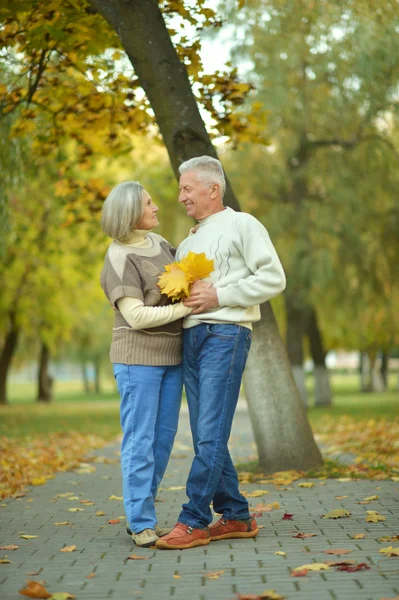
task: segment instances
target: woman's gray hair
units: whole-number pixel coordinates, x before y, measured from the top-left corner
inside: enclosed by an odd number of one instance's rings
[[[209,186],[215,183],[219,185],[223,198],[226,188],[226,182],[221,162],[215,158],[204,155],[206,156],[195,157],[184,162],[180,165],[179,170],[180,174],[189,171],[195,170],[198,175],[197,177],[199,181]]]
[[[105,201],[102,208],[101,225],[104,232],[110,237],[121,242],[126,241],[142,215],[144,210],[143,195],[144,188],[140,183],[132,181],[120,183],[112,189]]]

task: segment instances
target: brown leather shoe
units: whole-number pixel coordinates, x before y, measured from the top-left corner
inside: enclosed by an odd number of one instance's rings
[[[157,540],[156,548],[161,549],[186,549],[209,544],[210,540],[209,528],[201,529],[193,528],[178,522],[170,533]]]
[[[241,538],[251,538],[256,536],[259,530],[255,519],[253,518],[244,521],[232,520],[228,520],[221,518],[218,521],[209,527],[211,541],[215,541],[224,539]]]

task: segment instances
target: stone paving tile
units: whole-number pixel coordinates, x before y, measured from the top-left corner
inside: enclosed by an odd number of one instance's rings
[[[32,488],[24,498],[6,501],[0,511],[0,545],[19,544],[17,551],[0,551],[0,557],[7,555],[12,564],[0,564],[0,600],[14,600],[21,597],[18,592],[27,579],[44,580],[50,592],[69,591],[80,600],[236,600],[239,594],[259,594],[266,589],[274,589],[288,600],[376,600],[399,595],[399,559],[385,557],[378,552],[384,546],[399,544],[379,543],[378,536],[399,534],[399,484],[391,481],[323,482],[314,479],[312,488],[300,488],[297,481],[283,491],[277,491],[273,485],[245,484],[242,489],[249,492],[259,489],[267,491],[266,495],[248,500],[254,511],[260,503],[280,502],[281,508],[257,517],[262,528],[256,539],[223,541],[186,551],[166,551],[136,548],[124,530],[124,523],[109,525],[108,520],[124,516],[122,500],[109,498],[113,495],[119,498],[122,493],[117,444],[96,453],[110,461],[93,463],[97,471],[86,473],[61,473],[44,486]],[[192,458],[191,441],[187,414],[183,412],[176,442],[157,506],[160,525],[173,525],[186,498],[184,490],[169,490],[171,486],[184,486]],[[368,563],[371,570],[351,573],[332,570],[310,573],[304,578],[291,577],[292,568],[305,564],[340,558],[323,552],[330,548],[345,548],[352,552],[342,557]],[[231,451],[234,461],[254,457],[255,451],[251,429],[246,411],[241,408],[237,413],[231,439]],[[322,515],[336,508],[345,508],[352,513],[350,518],[335,520],[322,519]],[[386,521],[374,524],[364,522],[367,509],[386,515]],[[298,532],[316,533],[315,537],[304,539],[292,538]],[[379,499],[364,506],[357,503],[372,495],[379,495]],[[72,544],[78,548],[74,553],[60,553],[59,549]],[[37,535],[37,539],[25,540],[19,537],[21,532]],[[217,579],[209,580],[206,573],[224,571]],[[282,521],[283,512],[293,513],[293,520]],[[142,556],[146,560],[127,560],[131,553]],[[351,539],[355,533],[366,533],[362,540]],[[55,522],[70,521],[69,525],[55,526]],[[285,551],[286,557],[275,555],[276,551]],[[75,499],[59,496],[69,492]],[[83,504],[80,500],[91,500],[93,505]],[[94,514],[99,510],[106,512],[102,517]],[[82,508],[72,513],[68,508]],[[349,496],[339,500],[335,496]],[[26,574],[37,571],[36,576]]]

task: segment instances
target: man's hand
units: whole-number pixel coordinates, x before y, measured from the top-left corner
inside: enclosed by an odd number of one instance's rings
[[[193,309],[192,314],[199,314],[205,311],[219,306],[216,289],[212,287],[211,283],[206,283],[200,280],[196,280],[192,285],[191,290],[190,297],[184,300],[184,305]]]

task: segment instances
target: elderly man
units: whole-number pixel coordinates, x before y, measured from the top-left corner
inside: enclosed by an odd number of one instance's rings
[[[181,260],[191,251],[198,253],[205,252],[207,258],[214,260],[214,270],[208,283],[199,281],[194,284],[190,298],[184,304],[194,309],[184,322],[183,375],[187,396],[195,455],[188,478],[186,490],[189,501],[183,505],[177,524],[171,532],[157,541],[156,547],[166,549],[184,549],[207,544],[211,541],[233,538],[248,538],[257,536],[258,529],[255,519],[250,517],[247,500],[240,494],[237,475],[228,450],[228,442],[246,360],[250,349],[252,323],[260,318],[259,304],[276,296],[285,289],[284,271],[266,230],[261,223],[249,214],[238,213],[222,204],[226,183],[221,163],[212,157],[202,156],[184,162],[180,167],[180,189],[179,202],[185,205],[187,215],[199,221],[196,232],[183,241],[178,249],[177,260]],[[223,516],[209,527],[212,520],[211,501],[215,512]]]

